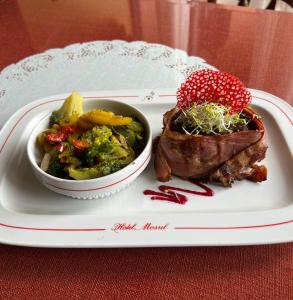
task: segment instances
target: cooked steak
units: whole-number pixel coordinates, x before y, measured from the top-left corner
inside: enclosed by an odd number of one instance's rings
[[[213,182],[218,182],[225,186],[230,186],[233,181],[247,178],[254,181],[261,181],[266,179],[266,171],[265,167],[258,167],[254,163],[261,160],[265,157],[267,146],[265,140],[265,129],[262,121],[251,109],[245,108],[243,112],[251,119],[249,130],[245,130],[221,135],[190,135],[176,131],[173,127],[173,121],[180,110],[176,107],[164,114],[164,127],[155,150],[155,168],[157,179],[164,182],[170,180],[172,174],[180,177],[184,179],[191,178],[204,178],[208,181]]]

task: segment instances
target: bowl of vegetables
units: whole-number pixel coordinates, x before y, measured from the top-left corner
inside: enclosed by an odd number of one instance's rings
[[[29,138],[27,145],[27,153],[29,161],[38,180],[49,189],[60,194],[76,198],[87,199],[107,197],[123,189],[138,177],[146,167],[150,159],[152,143],[152,136],[150,124],[144,114],[136,108],[132,106],[119,101],[107,99],[91,99],[91,110],[84,112],[83,98],[78,92],[74,92],[65,99],[63,105],[38,121]]]

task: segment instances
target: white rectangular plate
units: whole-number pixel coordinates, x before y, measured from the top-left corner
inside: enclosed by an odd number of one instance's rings
[[[109,198],[96,200],[81,200],[68,198],[49,191],[36,180],[30,168],[26,155],[26,142],[34,124],[34,117],[42,111],[51,111],[57,108],[67,95],[60,95],[39,100],[28,104],[12,116],[0,132],[0,242],[17,245],[48,247],[117,247],[239,245],[277,243],[293,241],[293,166],[292,161],[293,137],[293,108],[281,99],[264,92],[252,90],[253,98],[252,106],[263,117],[267,130],[268,149],[266,158],[262,163],[266,165],[269,173],[267,181],[258,184],[247,181],[236,182],[231,189],[210,185],[216,194],[212,197],[197,196],[188,194],[189,201],[184,205],[161,201],[152,201],[149,196],[142,195],[145,189],[157,190],[161,183],[155,180],[152,160],[147,168],[129,188]],[[82,94],[85,98],[85,111],[87,99],[98,98],[111,98],[133,104],[143,111],[152,122],[154,136],[160,134],[162,127],[162,115],[176,104],[175,90],[159,90],[155,91],[137,90],[119,91],[87,92]],[[194,185],[179,179],[173,178],[169,185],[190,189],[197,189]]]

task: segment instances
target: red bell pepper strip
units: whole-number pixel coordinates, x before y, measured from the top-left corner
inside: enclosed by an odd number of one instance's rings
[[[47,134],[47,140],[51,143],[56,143],[64,141],[67,139],[67,135],[66,134],[61,132],[56,132],[58,133],[51,133]]]
[[[67,134],[71,134],[75,132],[76,131],[76,127],[73,125],[66,125],[61,127],[61,132]]]
[[[74,146],[76,148],[80,150],[84,150],[88,148],[89,147],[89,143],[85,140],[78,140],[76,139],[72,141],[72,143]]]
[[[54,145],[54,150],[55,150],[61,153],[65,150],[65,146],[63,144],[59,144],[55,146]]]

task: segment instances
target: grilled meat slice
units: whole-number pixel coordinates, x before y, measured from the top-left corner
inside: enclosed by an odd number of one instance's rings
[[[263,137],[261,140],[245,149],[227,161],[219,168],[208,177],[208,182],[218,182],[225,186],[230,186],[236,180],[241,180],[246,178],[250,180],[255,182],[259,182],[263,181],[267,179],[267,170],[265,166],[259,166],[255,164],[256,162],[264,159],[267,148],[266,144]]]
[[[219,182],[225,186],[230,186],[233,181],[245,178],[255,178],[262,177],[256,174],[257,168],[254,163],[263,159],[267,148],[264,135],[265,131],[262,120],[250,109],[245,109],[245,112],[251,120],[255,129],[236,132],[228,134],[218,135],[188,135],[172,130],[172,122],[178,113],[179,109],[175,107],[164,115],[164,127],[155,151],[155,168],[157,179],[164,182],[170,180],[172,174],[180,177],[184,179],[191,178],[206,178],[210,181]]]

